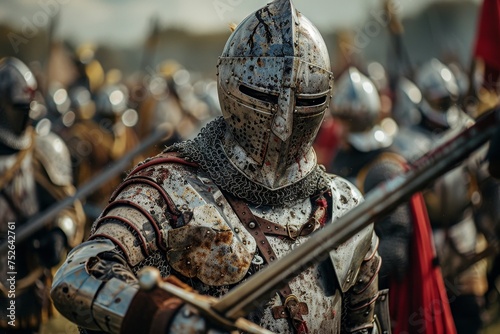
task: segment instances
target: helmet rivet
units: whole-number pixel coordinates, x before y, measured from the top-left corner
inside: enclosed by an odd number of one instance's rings
[[[249,228],[254,229],[256,227],[256,223],[252,221],[253,222],[251,222],[248,224]]]

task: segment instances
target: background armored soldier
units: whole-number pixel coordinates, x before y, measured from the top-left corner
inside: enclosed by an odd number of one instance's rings
[[[434,257],[432,237],[430,239],[430,227],[421,194],[415,194],[409,202],[399,206],[390,214],[376,222],[375,230],[380,240],[379,251],[382,261],[379,277],[379,289],[389,289],[392,326],[395,333],[424,331],[426,333],[455,333],[453,319],[446,298],[446,291],[441,273],[433,264]],[[393,147],[393,135],[380,126],[381,121],[391,125],[390,120],[381,116],[382,109],[378,91],[374,83],[366,76],[354,67],[349,67],[338,80],[335,93],[330,109],[335,119],[343,125],[344,138],[340,148],[330,164],[329,171],[347,178],[364,193],[368,193],[378,185],[405,171],[407,167],[406,159]],[[408,321],[409,317],[417,313],[431,304],[435,312],[431,316],[414,319],[418,321]]]
[[[287,0],[277,0],[254,12],[239,25],[229,39],[218,63],[218,87],[223,116],[207,125],[194,140],[173,145],[161,154],[140,164],[116,190],[109,205],[95,223],[90,240],[75,248],[58,272],[52,291],[52,296],[59,310],[72,321],[89,330],[96,331],[130,333],[206,331],[208,326],[190,307],[157,291],[149,292],[138,289],[136,273],[145,266],[156,266],[164,276],[174,275],[204,295],[221,296],[266,265],[284,256],[325,224],[330,224],[361,201],[361,196],[355,187],[342,178],[327,174],[317,164],[312,144],[329,104],[332,82],[328,52],[318,30]],[[263,306],[249,315],[250,319],[263,327],[278,333],[376,333],[373,312],[378,293],[377,272],[381,262],[376,250],[377,240],[371,225],[331,253],[329,261],[312,267],[286,285]]]
[[[340,148],[328,167],[328,171],[343,177],[347,179],[358,187],[363,193],[367,193],[379,183],[388,179],[393,176],[404,172],[405,159],[392,148],[393,138],[380,125],[381,104],[378,92],[373,82],[356,68],[350,66],[340,77],[337,81],[336,89],[330,109],[337,122],[341,122],[343,129],[343,140]],[[379,279],[380,287],[388,288],[391,279],[402,280],[408,268],[409,262],[409,245],[411,229],[411,219],[408,207],[401,206],[383,222],[376,224],[375,229],[379,237],[383,236],[379,252],[383,260]]]
[[[149,77],[146,84],[147,92],[146,97],[139,107],[139,119],[136,129],[140,138],[145,138],[160,125],[166,123],[171,124],[175,130],[174,134],[167,140],[152,147],[149,155],[155,155],[161,152],[165,146],[184,140],[191,139],[198,133],[201,128],[216,117],[220,116],[220,107],[218,107],[217,95],[211,92],[210,86],[206,87],[207,83],[200,81],[194,83],[191,73],[180,64],[172,60],[165,60],[159,66],[158,72]]]
[[[487,288],[485,260],[471,265],[469,257],[486,249],[486,243],[481,224],[481,215],[496,215],[488,212],[487,201],[482,192],[482,173],[479,163],[485,153],[483,149],[435,182],[424,194],[434,235],[438,258],[448,290],[450,303],[458,333],[477,333],[481,327],[481,300]],[[451,70],[436,58],[426,63],[417,71],[414,84],[405,80],[397,93],[399,99],[394,110],[394,115],[398,122],[407,132],[427,139],[431,146],[452,136],[474,122],[466,113],[456,105],[459,91],[455,78]],[[400,147],[407,147],[408,136],[397,138],[396,144]]]
[[[128,102],[129,97],[127,88],[120,84],[104,84],[93,97],[91,92],[83,86],[74,87],[67,93],[69,105],[60,118],[59,122],[55,121],[55,129],[67,144],[71,156],[74,179],[74,184],[78,188],[90,181],[97,173],[102,172],[105,168],[118,160],[137,145],[139,141],[133,127],[137,121],[137,112],[129,107]],[[84,200],[84,207],[87,218],[85,236],[88,236],[92,222],[97,218],[107,203],[112,192],[121,181],[125,175],[119,175],[105,182]],[[143,158],[137,158],[130,166],[137,164]]]
[[[73,194],[70,159],[68,151],[63,141],[53,133],[38,135],[29,125],[30,108],[37,85],[34,77],[26,65],[16,58],[3,58],[0,63],[0,226],[2,238],[7,238],[8,222],[14,222],[18,230],[28,219],[57,201]],[[0,327],[3,331],[25,333],[37,332],[40,325],[53,312],[49,296],[49,289],[52,277],[51,269],[57,265],[66,254],[66,249],[77,245],[82,239],[83,211],[79,202],[75,202],[73,206],[59,213],[56,219],[45,228],[24,242],[14,243],[16,249],[1,255],[1,276],[0,285],[2,294]],[[15,299],[7,296],[7,272],[16,272],[16,284]],[[11,299],[15,301],[15,327],[8,324],[9,319],[6,314]],[[8,263],[8,255],[14,255],[15,261]],[[10,267],[15,262],[15,268]]]

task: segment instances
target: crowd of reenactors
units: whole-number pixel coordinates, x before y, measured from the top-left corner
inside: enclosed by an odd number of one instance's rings
[[[161,125],[168,124],[171,130],[168,136],[134,156],[121,174],[110,175],[106,182],[95,187],[89,196],[79,198],[47,219],[42,226],[9,246],[0,256],[0,330],[9,333],[38,333],[46,322],[56,314],[50,294],[55,272],[73,249],[89,238],[97,244],[103,240],[95,237],[110,221],[129,219],[118,215],[111,217],[108,203],[119,198],[133,198],[132,190],[140,193],[140,187],[123,188],[122,181],[149,177],[158,171],[140,167],[155,155],[169,162],[188,156],[182,164],[192,164],[192,146],[181,144],[194,138],[209,123],[207,134],[223,115],[234,136],[247,135],[241,115],[226,112],[229,98],[216,89],[230,91],[234,72],[224,84],[211,79],[193,80],[191,72],[176,61],[168,60],[157,65],[155,73],[142,73],[126,79],[118,69],[105,69],[93,55],[95,50],[87,47],[75,50],[72,58],[77,77],[70,83],[48,82],[21,59],[5,56],[0,62],[0,229],[2,243],[9,243],[9,231],[21,230],[60,201],[76,194],[79,188],[106,171],[147,138]],[[479,333],[498,319],[499,281],[500,196],[497,146],[495,141],[484,146],[375,224],[374,230],[378,240],[378,254],[382,259],[378,272],[378,290],[389,289],[391,327],[394,333],[420,333],[419,329],[426,328],[428,333]],[[316,138],[312,143],[322,170],[346,179],[366,197],[381,184],[412,168],[412,162],[469,127],[500,104],[500,67],[494,63],[478,42],[474,55],[474,66],[467,70],[453,59],[431,59],[411,71],[396,73],[378,63],[354,61],[335,73],[334,92]],[[254,86],[241,84],[237,91],[256,100],[255,108],[275,101]],[[431,289],[427,302],[440,301],[439,310],[410,308],[426,289]],[[181,229],[197,212],[171,207]],[[293,313],[296,333],[306,333],[303,310]],[[433,278],[420,282],[415,277],[430,265]],[[286,136],[286,131],[272,128],[277,137]],[[301,236],[302,230],[292,239],[288,225],[285,230],[293,241]],[[183,276],[183,269],[174,267],[176,276]],[[13,275],[16,280],[14,291],[9,281]],[[280,180],[268,180],[271,188]],[[244,167],[229,159],[236,169]],[[199,176],[200,185],[210,182]],[[15,313],[8,309],[15,300]],[[176,154],[163,152],[167,146]],[[427,330],[439,322],[442,327]],[[220,166],[222,173],[233,171]],[[276,206],[285,205],[276,198]],[[329,202],[320,196],[317,201]],[[251,269],[257,263],[254,256]],[[154,241],[143,240],[145,245]]]

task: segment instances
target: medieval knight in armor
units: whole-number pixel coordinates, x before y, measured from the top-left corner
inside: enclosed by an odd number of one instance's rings
[[[144,266],[154,266],[172,282],[174,276],[201,294],[220,297],[258,271],[287,254],[325,224],[335,224],[335,220],[363,200],[359,192],[349,181],[327,173],[317,164],[312,144],[329,104],[333,81],[327,49],[317,29],[287,0],[276,0],[248,16],[231,35],[218,62],[218,89],[223,116],[208,124],[195,139],[175,144],[154,158],[148,159],[136,167],[114,193],[109,204],[94,225],[90,239],[74,249],[56,275],[51,294],[58,309],[85,332],[136,333],[204,333],[212,327],[194,308],[160,290],[149,292],[139,288],[137,274]],[[369,225],[346,244],[347,252],[333,251],[329,261],[309,268],[288,283],[266,303],[247,316],[253,322],[276,333],[378,333],[374,318],[374,308],[378,293],[377,275],[380,262],[373,226]]]
[[[380,238],[379,253],[382,259],[382,264],[379,275],[379,289],[389,289],[392,332],[399,333],[418,332],[424,328],[426,333],[455,333],[453,319],[446,298],[444,282],[440,272],[433,264],[433,242],[430,236],[430,228],[421,193],[417,193],[406,203],[399,206],[392,212],[376,222],[375,227],[376,234]],[[394,134],[385,129],[388,124],[396,125],[391,119],[381,116],[382,110],[380,96],[374,82],[354,67],[349,67],[338,80],[331,107],[331,114],[343,125],[344,140],[329,167],[329,171],[346,178],[358,187],[364,194],[368,193],[378,185],[407,170],[407,161],[393,144]],[[408,321],[411,315],[418,314],[419,310],[429,307],[429,303],[433,305],[434,311],[433,315],[420,318],[416,321]]]
[[[450,303],[458,333],[477,333],[481,327],[481,300],[487,288],[486,275],[486,264],[484,260],[473,264],[469,262],[470,258],[487,248],[481,222],[485,216],[497,214],[493,212],[488,212],[488,199],[483,193],[484,173],[479,163],[484,159],[485,151],[484,147],[464,162],[437,180],[424,193],[436,245],[437,257],[447,284]],[[414,83],[404,78],[396,93],[397,98],[394,115],[400,125],[406,130],[408,135],[397,138],[396,143],[400,148],[410,147],[409,141],[412,135],[427,142],[430,147],[450,138],[474,122],[466,113],[457,106],[457,99],[459,95],[459,87],[451,70],[437,59],[432,59],[417,70]],[[419,152],[412,152],[413,157]]]
[[[0,257],[0,285],[2,296],[0,300],[0,327],[4,333],[36,333],[43,321],[53,313],[49,292],[52,276],[51,269],[57,266],[66,255],[67,250],[82,241],[84,214],[80,203],[76,201],[73,206],[61,211],[54,220],[41,230],[24,241],[19,242],[12,238],[12,226],[18,231],[27,220],[56,202],[73,194],[75,190],[72,185],[71,165],[68,151],[62,139],[53,133],[39,134],[30,126],[29,119],[30,111],[37,85],[32,73],[24,63],[15,58],[4,58],[0,62],[0,228],[2,239],[12,241],[12,247]],[[15,298],[11,293],[9,281],[11,272],[15,272]],[[8,307],[15,301],[15,319],[10,319]]]
[[[335,93],[330,108],[332,115],[342,124],[344,136],[341,146],[328,167],[328,171],[345,178],[357,186],[360,191],[365,194],[371,190],[378,184],[397,174],[404,173],[405,169],[405,159],[392,147],[393,139],[391,135],[380,126],[381,103],[378,90],[372,81],[355,67],[350,67],[337,80]],[[381,288],[388,288],[390,279],[396,279],[401,280],[408,268],[408,251],[411,227],[411,220],[409,210],[406,206],[401,206],[391,215],[387,217],[387,222],[380,223],[375,225],[376,234],[382,239],[379,249],[383,262],[379,276],[379,284]],[[389,237],[394,240],[386,242]]]

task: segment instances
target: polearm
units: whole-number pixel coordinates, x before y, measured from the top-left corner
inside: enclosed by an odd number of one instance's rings
[[[409,55],[403,41],[404,28],[400,18],[398,17],[397,9],[398,7],[394,0],[383,0],[383,8],[388,21],[388,29],[390,41],[393,47],[395,59],[391,59],[392,54],[389,54],[388,64],[392,64],[394,67],[388,67],[389,82],[390,90],[394,91],[402,72],[412,79],[413,74],[413,70]]]
[[[237,319],[244,316],[267,300],[285,284],[312,265],[326,259],[328,253],[376,220],[382,217],[410,198],[415,193],[423,189],[434,180],[456,166],[490,139],[500,123],[500,106],[477,120],[475,124],[413,162],[409,171],[397,176],[373,189],[366,197],[364,201],[333,223],[326,226],[293,251],[256,274],[243,284],[237,286],[212,306],[215,311],[224,317],[230,319]]]
[[[330,252],[377,219],[382,217],[410,198],[414,193],[420,191],[437,178],[455,167],[477,149],[487,142],[500,124],[500,106],[484,115],[473,125],[413,162],[409,171],[381,184],[367,194],[365,201],[349,211],[342,217],[312,235],[310,239],[282,258],[260,271],[216,301],[207,301],[206,297],[190,293],[170,284],[162,282],[156,269],[148,268],[139,273],[141,286],[146,289],[156,285],[194,306],[209,319],[226,328],[243,330],[247,329],[253,333],[270,333],[247,321],[243,317],[253,310],[258,308],[283,286],[310,266],[324,260]]]
[[[157,127],[153,133],[142,141],[124,156],[94,178],[87,182],[78,189],[73,196],[70,196],[56,203],[37,215],[31,218],[19,227],[16,231],[16,244],[25,240],[42,228],[49,222],[56,217],[59,212],[65,208],[71,205],[77,200],[85,198],[99,188],[111,178],[121,173],[129,168],[131,162],[135,157],[163,139],[168,137],[174,132],[170,125],[165,123]],[[0,253],[6,252],[8,248],[8,243],[5,239],[0,245]]]

